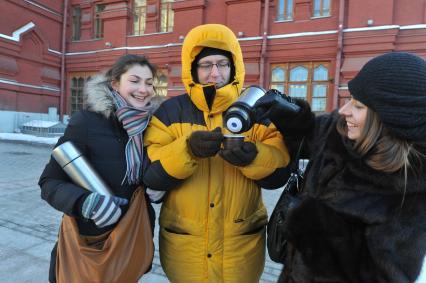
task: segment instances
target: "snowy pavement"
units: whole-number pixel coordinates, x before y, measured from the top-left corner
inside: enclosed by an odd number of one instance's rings
[[[0,240],[0,282],[4,283],[27,282],[47,282],[50,252],[57,238],[60,219],[62,214],[51,207],[40,198],[40,190],[37,184],[39,176],[48,160],[57,138],[39,138],[32,136],[20,134],[8,134],[0,133],[0,155],[3,159],[0,163]],[[169,282],[165,276],[160,264],[158,250],[155,251],[152,270],[138,282],[158,283]],[[265,267],[260,283],[276,282],[282,266],[271,261],[268,256]],[[266,207],[271,212],[280,194],[280,190],[270,191],[264,190],[263,194]],[[157,220],[154,241],[158,249],[158,218]],[[161,204],[153,206],[159,216]]]
[[[37,183],[39,177],[50,156],[51,150],[59,138],[47,138],[17,133],[0,133],[0,152],[2,159],[0,166],[0,239],[0,282],[4,283],[25,282],[47,282],[47,275],[51,249],[56,240],[61,214],[40,199],[40,192]],[[153,267],[150,273],[145,275],[139,282],[156,283],[164,283],[169,282],[165,276],[160,264],[158,250],[155,250]],[[264,272],[260,282],[276,282],[282,266],[273,262],[267,257]],[[263,190],[264,203],[270,214],[282,190],[269,191]],[[421,273],[414,283],[426,283],[426,259]],[[158,249],[158,223],[157,221],[154,241]],[[161,205],[155,205],[154,208],[158,216]]]

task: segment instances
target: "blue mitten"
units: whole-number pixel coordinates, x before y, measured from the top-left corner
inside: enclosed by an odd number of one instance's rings
[[[82,207],[82,216],[88,219],[92,219],[99,228],[111,225],[117,222],[121,215],[121,210],[120,206],[128,204],[128,200],[126,199],[114,196],[111,197],[99,194],[100,193],[92,192],[84,201]]]

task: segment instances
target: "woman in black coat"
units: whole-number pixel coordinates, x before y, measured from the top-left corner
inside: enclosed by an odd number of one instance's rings
[[[286,142],[294,155],[302,138],[306,137],[301,157],[309,158],[310,162],[306,170],[303,191],[299,195],[299,202],[293,203],[288,212],[282,232],[287,239],[284,267],[278,282],[413,282],[418,278],[426,251],[426,89],[426,61],[412,54],[395,52],[379,56],[369,61],[348,85],[351,98],[339,111],[315,117],[307,103],[301,100],[293,102],[301,108],[295,112],[291,99],[271,91],[258,102],[259,109],[263,109],[283,134]]]
[[[146,58],[135,55],[124,55],[118,59],[105,75],[98,75],[88,81],[85,91],[87,102],[87,109],[74,114],[70,120],[64,135],[58,140],[58,145],[70,140],[74,143],[110,188],[114,196],[109,197],[88,191],[72,182],[68,176],[52,157],[40,177],[41,197],[56,209],[75,218],[80,235],[91,236],[97,236],[113,229],[120,218],[125,214],[129,207],[129,201],[138,186],[142,184],[142,171],[143,163],[147,161],[141,144],[143,132],[153,112],[158,106],[158,99],[154,97],[153,79],[156,71]],[[57,253],[56,244],[52,252],[49,276],[49,282],[56,282],[55,267]],[[155,215],[151,204],[147,200],[147,204],[151,225],[153,229]],[[136,151],[138,156],[134,158],[129,154],[129,150]],[[138,123],[129,124],[129,118]]]

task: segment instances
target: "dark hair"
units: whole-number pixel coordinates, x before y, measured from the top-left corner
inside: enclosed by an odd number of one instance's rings
[[[235,66],[232,54],[231,52],[221,49],[208,47],[204,47],[196,56],[192,62],[191,65],[191,74],[192,78],[195,83],[199,83],[199,80],[197,71],[198,67],[197,65],[200,60],[205,57],[212,55],[222,55],[228,58],[228,59],[230,63],[230,78],[228,82],[225,84],[229,84],[235,80]]]
[[[147,58],[143,56],[131,54],[127,54],[118,58],[116,62],[112,66],[106,73],[105,75],[109,84],[113,81],[119,81],[122,75],[130,68],[135,65],[147,66],[153,74],[153,77],[156,77],[156,71],[157,71],[155,66],[149,62]]]

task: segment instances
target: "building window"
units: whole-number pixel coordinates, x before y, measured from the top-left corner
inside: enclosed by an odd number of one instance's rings
[[[278,0],[277,11],[277,21],[285,21],[292,20],[293,18],[293,0]]]
[[[315,67],[313,71],[312,91],[312,95],[311,106],[314,111],[325,111],[326,107],[327,96],[328,90],[328,70],[326,66],[320,64]]]
[[[288,93],[291,97],[304,99],[307,100],[308,94],[308,77],[309,69],[304,66],[297,66],[289,70],[290,76],[288,87]]]
[[[79,111],[85,108],[85,103],[86,103],[83,90],[86,83],[95,73],[87,72],[78,72],[76,73],[72,73],[69,78],[70,82],[70,88],[71,94],[69,103],[70,107],[70,113],[68,113],[72,115],[75,112]]]
[[[170,32],[173,30],[174,14],[172,7],[173,0],[161,0],[161,17],[160,32]]]
[[[73,41],[77,41],[80,40],[81,34],[81,8],[78,6],[76,6],[72,8],[72,39]]]
[[[313,3],[313,16],[316,17],[323,17],[330,16],[330,0],[314,0]]]
[[[326,111],[327,105],[327,95],[329,88],[329,77],[328,73],[329,63],[306,62],[308,63],[292,63],[272,65],[271,80],[270,88],[276,89],[294,98],[300,98],[310,102],[313,111],[318,112],[322,112]]]
[[[156,90],[156,93],[161,96],[167,96],[168,81],[167,74],[167,70],[158,70],[157,73],[157,75],[154,81],[154,85]]]
[[[141,35],[145,33],[146,17],[146,8],[147,8],[146,4],[146,0],[135,0],[134,2],[134,6],[133,11],[134,9],[133,24],[133,34],[136,35]]]
[[[105,7],[105,5],[103,4],[98,4],[95,6],[94,23],[94,38],[97,39],[103,38],[103,21],[101,18],[101,12],[104,11]]]
[[[83,109],[84,107],[83,91],[85,80],[83,77],[73,77],[71,80],[71,99],[70,103],[71,115],[75,112],[76,112]]]

